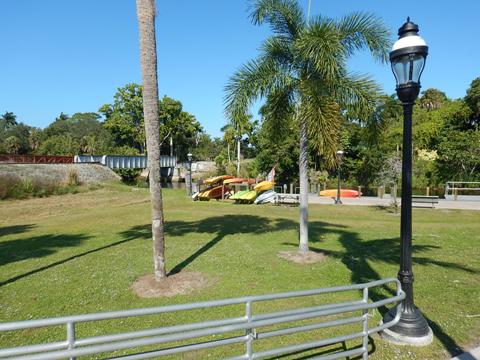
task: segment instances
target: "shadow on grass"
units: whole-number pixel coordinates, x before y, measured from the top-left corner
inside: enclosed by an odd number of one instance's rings
[[[310,231],[311,251],[321,252],[338,259],[351,271],[351,283],[363,283],[380,279],[380,274],[371,266],[370,262],[382,262],[394,265],[399,264],[400,243],[398,238],[390,238],[362,241],[357,233],[350,231],[345,226],[316,221],[309,224]],[[180,272],[199,257],[205,254],[227,236],[241,234],[259,234],[268,232],[294,230],[298,229],[298,223],[289,219],[272,219],[260,216],[246,215],[223,215],[195,221],[174,221],[166,223],[166,236],[180,236],[188,234],[212,234],[213,238],[204,244],[200,248],[173,267],[169,274],[174,274]],[[452,356],[462,352],[462,348],[434,321],[424,314],[435,335]],[[479,271],[460,264],[436,260],[425,256],[415,255],[412,263],[427,266],[433,265],[471,273],[478,273]],[[342,251],[323,249],[318,247],[323,235],[330,233],[338,234],[340,244],[344,247]],[[143,226],[136,226],[120,234],[126,238],[138,238],[151,239],[150,223]],[[370,295],[371,301],[377,301],[385,298],[385,293],[390,294],[395,293],[387,285],[382,288],[372,289]],[[413,246],[413,253],[419,253],[438,248],[438,246],[417,244]],[[382,316],[389,310],[385,307],[379,309]],[[298,247],[297,243],[288,242],[283,244]],[[375,349],[373,344],[371,352]],[[370,344],[374,343],[370,338]]]
[[[351,271],[351,283],[363,283],[382,278],[377,271],[371,266],[369,262],[382,262],[394,265],[399,264],[400,248],[400,238],[373,239],[375,240],[362,241],[359,237],[357,233],[340,229],[325,228],[322,224],[312,223],[310,228],[312,234],[311,241],[312,245],[311,250],[318,252],[327,252],[329,256],[339,259]],[[456,356],[463,351],[462,347],[451,337],[444,331],[440,325],[423,313],[431,328],[437,338],[452,356]],[[462,271],[472,274],[478,274],[480,271],[460,264],[436,260],[425,256],[413,255],[412,262],[419,265],[428,266],[432,265],[455,270]],[[338,234],[340,243],[344,249],[343,251],[326,251],[315,246],[320,240],[320,234],[327,232]],[[377,301],[384,298],[383,291],[393,295],[394,293],[387,285],[382,288],[374,288],[370,293],[370,297],[372,301]],[[423,252],[440,247],[431,245],[416,244],[411,247],[414,254]],[[388,310],[385,306],[378,309],[383,316]],[[296,244],[290,244],[289,245],[296,246]]]
[[[90,238],[90,236],[80,234],[76,235],[48,235],[27,239],[11,241],[4,243],[11,245],[7,248],[13,252],[26,250],[25,254],[17,253],[14,261],[17,261],[29,258],[36,258],[46,256],[55,252],[57,248],[72,246],[78,246],[84,241]],[[68,262],[85,256],[94,253],[134,240],[132,237],[80,253],[71,256],[13,277],[4,281],[0,281],[0,287],[51,268],[64,264]],[[0,243],[0,265],[3,265],[2,259],[7,259],[9,254],[4,254],[2,247],[3,243]],[[40,248],[26,248],[25,246],[37,246]],[[16,249],[14,245],[19,245]],[[26,241],[28,243],[21,243]]]
[[[248,215],[222,215],[194,221],[172,221],[166,222],[165,228],[166,236],[183,236],[187,234],[213,234],[213,238],[203,245],[196,251],[177,264],[169,271],[169,276],[178,273],[217,244],[227,236],[231,235],[248,234],[259,234],[278,231],[284,231],[296,229],[298,225],[295,221],[288,219],[273,219],[260,216]],[[136,238],[151,239],[151,225],[147,224],[140,226],[136,226],[119,234],[123,237],[126,238]]]
[[[23,224],[21,225],[17,225],[2,227],[0,227],[0,237],[14,234],[18,234],[23,233],[29,231],[35,227],[37,226],[34,224]]]

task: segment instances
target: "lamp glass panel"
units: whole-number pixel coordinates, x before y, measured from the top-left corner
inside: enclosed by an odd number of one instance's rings
[[[408,83],[409,79],[410,65],[410,59],[409,55],[405,55],[395,59],[392,62],[392,69],[394,73],[397,83],[397,85],[400,85]]]
[[[413,65],[412,76],[410,80],[417,83],[420,83],[420,77],[422,73],[425,63],[425,57],[421,55],[414,55],[412,58]]]

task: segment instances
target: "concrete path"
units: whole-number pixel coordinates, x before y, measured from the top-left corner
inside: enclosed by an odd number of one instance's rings
[[[451,359],[452,360],[480,360],[480,347],[478,347],[470,351],[457,356]]]
[[[439,199],[439,203],[435,205],[435,209],[448,209],[471,210],[480,210],[480,199],[476,200],[451,200]],[[391,199],[388,194],[381,199],[377,197],[344,198],[340,199],[344,205],[373,206],[389,206],[391,203]],[[313,194],[309,194],[309,204],[334,204],[334,199],[327,197],[323,197]],[[398,205],[402,199],[397,198]],[[429,208],[429,206],[425,206],[425,208]]]

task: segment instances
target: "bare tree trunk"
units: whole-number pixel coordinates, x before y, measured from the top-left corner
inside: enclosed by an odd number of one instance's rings
[[[159,279],[166,277],[164,252],[165,248],[164,241],[164,228],[163,207],[161,187],[160,168],[160,140],[158,110],[157,54],[156,49],[155,26],[155,0],[136,0],[138,21],[139,25],[140,55],[142,75],[143,93],[143,106],[148,158],[150,192],[151,196],[152,230],[153,244],[154,272],[156,278]]]
[[[299,252],[306,252],[309,250],[308,241],[308,178],[307,174],[308,166],[308,149],[307,126],[306,121],[302,120],[300,122],[300,144],[299,167],[300,189],[300,231]]]
[[[170,136],[170,156],[173,157],[173,136]]]
[[[229,165],[231,163],[230,148],[230,143],[227,143],[227,147],[228,161]]]

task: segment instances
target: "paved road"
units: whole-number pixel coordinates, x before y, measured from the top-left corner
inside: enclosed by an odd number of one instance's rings
[[[480,210],[480,199],[476,200],[456,200],[458,201],[440,199],[438,204],[435,205],[435,209],[450,209],[473,210]],[[352,205],[375,206],[389,206],[392,201],[389,195],[385,195],[383,199],[376,197],[345,198],[341,198],[343,205]],[[309,204],[334,204],[334,199],[327,197],[321,197],[314,194],[309,194]],[[400,205],[400,198],[396,199]],[[426,205],[427,209],[430,206]]]

